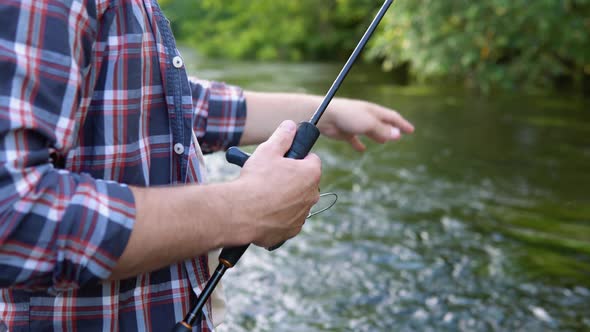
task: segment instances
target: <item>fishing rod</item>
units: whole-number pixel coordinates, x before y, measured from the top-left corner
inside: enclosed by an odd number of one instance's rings
[[[294,159],[304,159],[311,150],[320,135],[317,125],[325,111],[362,51],[371,37],[384,16],[395,0],[386,0],[349,58],[324,98],[322,103],[308,122],[299,123],[292,145],[284,157]],[[192,331],[192,327],[198,322],[202,320],[203,308],[219,282],[227,270],[235,266],[250,245],[248,244],[243,246],[227,248],[223,249],[219,257],[219,264],[203,290],[199,296],[195,305],[191,311],[185,316],[184,320],[176,324],[172,332],[183,332]],[[226,153],[226,158],[228,162],[238,166],[243,167],[250,155],[235,147],[231,147]],[[269,248],[270,251],[275,250],[282,246],[284,242]]]

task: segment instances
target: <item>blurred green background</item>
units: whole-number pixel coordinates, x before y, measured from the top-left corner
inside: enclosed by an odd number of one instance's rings
[[[370,45],[366,60],[381,64],[384,70],[393,72],[392,78],[399,82],[424,81],[451,82],[463,84],[486,92],[496,89],[563,89],[587,92],[590,88],[590,0],[490,0],[482,1],[460,0],[409,0],[396,2]],[[171,21],[177,38],[193,45],[203,55],[236,59],[280,60],[292,61],[327,60],[341,60],[348,56],[381,4],[382,0],[299,0],[295,1],[259,0],[235,0],[229,1],[207,0],[159,0]]]

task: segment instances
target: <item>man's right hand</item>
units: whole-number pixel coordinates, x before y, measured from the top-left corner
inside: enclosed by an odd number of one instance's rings
[[[240,176],[234,183],[237,187],[232,198],[231,214],[233,230],[239,233],[232,237],[239,242],[235,244],[253,243],[256,245],[268,248],[295,236],[299,233],[312,206],[319,201],[319,185],[321,174],[321,162],[318,156],[312,153],[302,160],[297,160],[284,158],[292,143],[296,130],[296,124],[292,121],[284,121],[268,140],[260,145],[245,164]]]
[[[260,246],[269,247],[293,237],[299,233],[311,208],[319,199],[318,187],[321,174],[321,162],[316,155],[310,154],[303,160],[288,159],[283,157],[290,147],[296,131],[294,122],[290,121],[282,124],[268,141],[260,145],[244,166],[241,176],[233,182],[217,184],[144,188],[132,187],[137,211],[136,218],[129,241],[112,274],[111,279],[123,279],[160,268],[207,252],[222,247],[229,247],[253,243]]]

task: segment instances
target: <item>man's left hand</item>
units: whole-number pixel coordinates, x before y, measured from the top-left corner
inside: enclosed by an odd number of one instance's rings
[[[391,141],[399,140],[404,134],[408,134],[414,131],[413,125],[405,119],[397,112],[393,110],[370,102],[358,100],[342,98],[335,98],[332,102],[318,126],[322,134],[331,138],[346,141],[357,151],[363,151],[367,148],[361,141],[359,136],[364,135],[377,142],[382,144]]]

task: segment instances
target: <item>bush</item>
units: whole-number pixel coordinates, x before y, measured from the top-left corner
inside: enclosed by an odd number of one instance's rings
[[[419,80],[438,80],[464,82],[487,91],[495,87],[509,88],[532,87],[550,88],[565,83],[567,87],[580,86],[590,75],[590,0],[444,0],[397,0],[369,47],[369,59],[382,62],[384,69],[409,68],[413,77]],[[381,4],[382,0],[238,0],[226,1],[204,0],[197,1],[171,0],[160,0],[173,25],[176,35],[208,56],[242,59],[283,60],[295,61],[308,60],[340,60],[348,56]]]
[[[452,0],[443,1],[431,0],[413,0],[409,1],[399,1],[392,15],[387,17],[384,28],[375,40],[371,52],[373,58],[384,59],[384,69],[390,69],[403,63],[410,63],[414,75],[422,80],[436,78],[462,80],[486,90],[496,86],[505,88],[532,87],[552,87],[556,83],[570,82],[580,86],[584,76],[590,76],[590,0],[488,0],[484,1]]]
[[[204,0],[199,1],[161,0],[161,5],[172,22],[176,35],[194,46],[205,55],[237,59],[286,60],[290,61],[313,60],[331,60],[343,57],[355,46],[356,39],[370,20],[369,13],[379,6],[380,0],[299,0],[295,1],[277,0],[238,0],[226,1]]]

